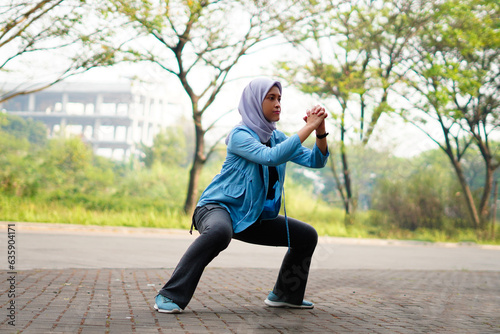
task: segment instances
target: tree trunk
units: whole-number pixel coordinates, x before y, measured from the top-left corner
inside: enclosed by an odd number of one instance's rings
[[[348,163],[347,159],[347,155],[345,143],[345,135],[346,131],[345,127],[344,122],[345,113],[347,109],[347,106],[344,102],[342,114],[341,129],[341,134],[340,151],[342,162],[344,183],[346,194],[344,201],[346,216],[347,217],[350,215],[351,211],[352,191],[351,188],[351,183]]]
[[[352,195],[351,184],[349,168],[347,159],[347,155],[345,149],[343,142],[341,145],[342,147],[341,158],[342,156],[343,174],[346,193],[345,208],[347,216],[348,215],[352,213],[351,203],[352,201]]]
[[[330,168],[334,177],[337,189],[341,197],[343,205],[347,213],[348,209],[348,205],[346,205],[346,197],[344,193],[344,189],[339,177],[337,174],[335,164],[333,157],[331,158],[330,159]]]
[[[487,228],[487,223],[489,219],[490,208],[489,207],[489,201],[491,193],[493,187],[493,183],[494,169],[492,169],[490,164],[486,162],[486,173],[484,186],[481,201],[479,206],[480,220],[480,228]]]
[[[193,117],[195,126],[195,139],[196,141],[192,166],[190,170],[189,182],[188,187],[187,194],[184,206],[184,212],[191,215],[195,208],[198,198],[198,189],[200,176],[204,165],[206,161],[204,153],[204,131],[201,125],[201,115],[195,112]]]
[[[473,134],[476,139],[477,145],[481,153],[481,155],[485,164],[485,178],[482,196],[479,206],[479,212],[480,218],[481,228],[487,229],[489,218],[490,220],[490,198],[494,185],[494,175],[495,171],[500,165],[499,163],[495,163],[494,154],[491,153],[489,146],[487,142],[487,136],[484,141],[477,132]]]
[[[471,220],[475,229],[478,229],[480,226],[480,220],[477,211],[473,196],[464,174],[461,166],[460,162],[453,158],[452,156],[448,155],[452,163],[457,175],[464,194],[467,206]]]
[[[491,228],[491,239],[494,240],[495,238],[495,229],[497,210],[497,205],[498,189],[498,185],[496,180],[495,179],[494,186],[493,206],[492,212],[493,211],[492,215]]]

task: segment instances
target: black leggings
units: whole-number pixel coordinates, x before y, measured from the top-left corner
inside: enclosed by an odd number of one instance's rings
[[[187,306],[193,295],[205,267],[223,250],[228,246],[232,238],[246,242],[260,245],[288,247],[288,241],[285,218],[281,215],[272,220],[264,220],[256,222],[242,232],[233,234],[232,222],[228,212],[222,207],[218,205],[206,205],[196,209],[193,216],[194,223],[200,235],[190,246],[179,262],[170,279],[158,293],[171,299],[183,309]],[[276,282],[273,291],[281,300],[294,304],[301,304],[303,300],[312,256],[318,240],[317,232],[312,226],[292,218],[288,218],[288,222],[290,238],[290,250],[285,256]]]

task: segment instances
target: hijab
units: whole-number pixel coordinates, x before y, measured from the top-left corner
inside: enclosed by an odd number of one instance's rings
[[[242,122],[239,124],[244,124],[257,134],[262,143],[267,143],[276,127],[275,122],[270,122],[265,118],[263,113],[262,104],[268,92],[273,86],[277,86],[281,95],[282,91],[282,87],[280,82],[266,78],[253,79],[244,89],[239,104],[238,110],[242,117]],[[226,145],[229,140],[229,135],[226,139]]]

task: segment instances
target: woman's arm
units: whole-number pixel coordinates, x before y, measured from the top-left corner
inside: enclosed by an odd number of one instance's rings
[[[297,133],[302,143],[310,136],[313,131],[318,129],[322,125],[324,130],[324,121],[327,116],[325,109],[319,106],[314,106],[310,112],[308,110],[307,116],[303,118],[306,122],[306,125],[301,129]],[[323,153],[326,154],[326,145],[323,151],[319,145],[318,146]],[[321,140],[321,144],[323,147],[323,143],[326,143],[326,140]]]
[[[313,110],[308,110],[305,117],[303,118],[307,125],[309,119],[312,115],[317,114],[321,111],[324,112],[324,116],[319,124],[315,129],[316,133],[316,145],[321,152],[325,155],[328,153],[328,148],[327,143],[326,136],[322,136],[326,134],[325,120],[327,116],[327,114],[324,108],[319,106],[316,106],[311,109]],[[318,136],[320,136],[323,138],[318,138]]]
[[[302,143],[314,132],[327,116],[323,107],[315,106],[306,121],[306,125],[297,132],[297,134],[290,137],[271,148],[259,142],[260,141],[247,131],[242,129],[234,131],[231,135],[228,145],[228,151],[253,162],[270,166],[276,166],[291,160],[302,154]]]
[[[243,128],[237,128],[231,135],[228,145],[228,152],[232,153],[255,163],[271,166],[277,166],[291,160],[301,153],[301,148],[302,146],[298,135],[294,135],[282,141],[274,147],[269,147],[261,143],[258,138],[251,134],[250,131]]]
[[[323,154],[324,155],[326,155],[328,151],[328,148],[326,136],[324,136],[326,133],[325,122],[324,118],[323,121],[318,127],[315,132],[317,137],[316,138],[316,145]],[[318,136],[320,136],[323,138],[318,138]]]

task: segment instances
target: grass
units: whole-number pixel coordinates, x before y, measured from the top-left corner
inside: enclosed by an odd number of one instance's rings
[[[191,222],[189,217],[181,213],[180,209],[149,207],[138,209],[136,204],[129,209],[120,210],[112,209],[92,209],[83,204],[78,203],[74,203],[70,206],[63,202],[57,201],[49,201],[42,199],[32,199],[0,196],[0,216],[2,220],[9,221],[18,221],[73,224],[86,225],[109,226],[144,227],[185,229],[190,227]]]

